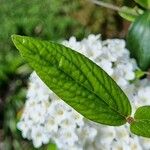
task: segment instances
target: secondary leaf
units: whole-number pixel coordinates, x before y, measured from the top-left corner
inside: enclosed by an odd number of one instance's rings
[[[145,8],[150,8],[150,0],[135,0],[136,3],[137,1],[137,3]]]
[[[46,150],[57,150],[57,148],[56,144],[51,143],[49,144],[48,145]]]
[[[136,79],[139,79],[145,75],[146,75],[146,72],[145,72],[141,70],[137,70],[136,69],[135,74]]]
[[[137,135],[146,137],[150,137],[150,106],[143,106],[139,108],[138,108],[134,116],[135,121],[132,123],[131,124],[130,128],[133,133]]]
[[[19,50],[21,54],[24,58],[31,65],[42,80],[46,83],[49,88],[53,91],[62,99],[80,113],[87,118],[93,121],[104,124],[117,126],[126,123],[126,117],[130,116],[131,112],[131,107],[127,97],[115,82],[98,66],[90,60],[83,55],[71,49],[56,43],[38,40],[33,38],[23,36],[13,35],[12,38],[14,43]]]
[[[123,6],[119,12],[119,15],[123,18],[129,21],[134,21],[136,18],[137,17],[144,12],[142,11],[144,10],[142,10],[138,8],[132,8],[125,6]]]
[[[131,26],[128,33],[127,38],[127,46],[131,53],[131,56],[135,58],[136,59],[139,66],[142,70],[148,70],[150,67],[150,12],[146,12],[138,17],[137,17],[135,21]]]

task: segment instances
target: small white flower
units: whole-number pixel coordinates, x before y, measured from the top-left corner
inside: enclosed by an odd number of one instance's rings
[[[119,77],[113,76],[113,78],[117,83],[117,84],[123,88],[127,86],[128,85],[128,81],[122,77]]]
[[[86,146],[86,143],[90,142],[94,142],[93,141],[95,138],[97,134],[97,130],[96,129],[91,127],[88,125],[84,126],[86,127],[80,128],[78,129],[78,133],[80,138],[80,142],[85,143]]]
[[[86,53],[84,54],[88,57],[92,57],[90,58],[94,59],[102,54],[102,49],[101,51],[102,46],[100,40],[99,42],[100,35],[97,35],[97,36],[90,34],[92,35],[89,35],[87,39],[83,39],[82,41],[82,45],[85,45]]]
[[[42,146],[42,144],[47,144],[49,142],[48,137],[48,135],[46,134],[44,134],[44,128],[40,126],[35,126],[31,131],[31,137],[33,141],[33,143],[36,148],[38,148]]]
[[[48,116],[47,115],[46,120],[44,124],[45,130],[48,132],[54,133],[52,132],[56,133],[58,130],[58,124],[55,119],[54,117]]]
[[[150,86],[145,87],[141,88],[140,88],[138,92],[138,95],[139,99],[144,103],[142,104],[149,105],[150,105]]]
[[[130,144],[130,149],[135,150],[143,150],[142,146],[138,143],[141,143],[139,142],[139,138],[137,136],[133,138],[130,138],[130,142],[129,146]]]
[[[71,114],[70,112],[70,118],[75,121],[76,125],[79,127],[83,127],[84,125],[84,123],[83,116],[79,114],[79,113],[75,111],[75,113],[73,110]]]
[[[49,109],[48,112],[49,115],[55,118],[56,122],[59,123],[67,117],[68,117],[69,113],[67,112],[70,111],[70,108],[66,106],[64,102],[60,100],[61,101],[55,101],[51,104]]]
[[[112,146],[112,148],[110,149],[115,150],[132,150],[130,146],[130,145],[127,144],[127,143],[120,141],[113,141]]]
[[[27,122],[21,121],[17,124],[17,128],[22,131],[22,134],[23,138],[27,138],[30,139],[30,132],[32,125],[31,123],[30,125],[30,121]]]
[[[105,59],[102,60],[98,63],[97,64],[110,75],[114,74],[113,73],[112,63],[109,61]]]
[[[150,139],[148,138],[146,138],[140,137],[140,141],[143,146],[143,149],[146,150],[150,150]]]
[[[60,122],[60,127],[64,129],[65,130],[75,130],[76,126],[75,122],[70,118],[69,119],[67,118],[63,120]]]
[[[99,144],[99,142],[104,145],[107,144],[105,145],[110,145],[112,143],[113,139],[117,138],[116,137],[116,133],[114,127],[108,127],[110,126],[106,127],[101,126],[100,128],[99,126],[99,131],[96,138],[96,142],[98,142]]]
[[[57,145],[61,148],[62,146],[62,149],[64,145],[67,145],[69,149],[70,145],[72,147],[75,143],[76,141],[77,143],[78,137],[73,130],[61,130],[61,128],[58,134],[58,137],[60,137],[55,140],[56,144],[59,144]]]
[[[115,128],[116,132],[116,139],[120,139],[118,140],[123,141],[127,143],[128,145],[129,141],[130,137],[129,139],[130,134],[129,136],[129,131],[124,127],[126,126],[119,126],[121,127],[117,127]]]

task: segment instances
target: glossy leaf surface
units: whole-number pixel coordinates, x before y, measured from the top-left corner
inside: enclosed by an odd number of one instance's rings
[[[137,1],[137,3],[145,8],[150,8],[150,0],[135,0],[136,3]]]
[[[125,6],[123,6],[119,12],[119,15],[123,18],[129,21],[133,22],[139,15],[143,13],[143,10],[142,10],[138,8],[133,8]]]
[[[131,113],[131,107],[127,97],[115,82],[108,76],[106,72],[89,59],[83,55],[62,45],[52,42],[43,41],[28,37],[23,36],[13,35],[12,38],[15,45],[21,54],[24,58],[33,68],[42,80],[46,83],[49,88],[53,91],[62,99],[80,113],[87,118],[93,121],[104,124],[118,126],[126,123],[126,119]]]
[[[136,59],[139,66],[142,70],[148,70],[150,67],[150,12],[145,12],[144,14],[139,16],[131,26],[129,30],[129,32],[127,38],[127,46],[131,53],[131,56],[135,58]]]
[[[137,135],[145,137],[149,137],[150,139],[150,106],[143,106],[139,108],[138,108],[136,112],[134,117],[135,121],[132,123],[130,127],[132,132]]]

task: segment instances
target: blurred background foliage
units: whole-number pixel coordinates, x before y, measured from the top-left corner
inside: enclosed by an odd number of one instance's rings
[[[87,0],[42,0],[25,0],[0,0],[0,67],[0,150],[30,150],[34,149],[31,143],[26,141],[22,138],[20,132],[16,128],[16,123],[19,118],[25,100],[25,96],[27,85],[27,80],[31,70],[23,61],[14,47],[12,43],[10,38],[12,34],[17,34],[30,36],[48,40],[59,41],[67,39],[71,36],[76,36],[79,40],[85,37],[90,33],[97,34],[101,33],[103,39],[108,38],[112,38],[116,37],[121,38],[125,37],[129,24],[129,22],[124,21],[116,12],[97,6],[93,4]],[[133,5],[131,0],[128,1],[124,0],[105,0],[105,1],[122,7],[125,3],[130,6]],[[55,145],[47,145],[40,149],[44,150],[55,149]]]

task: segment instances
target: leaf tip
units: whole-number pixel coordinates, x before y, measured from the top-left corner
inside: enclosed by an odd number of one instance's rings
[[[12,37],[11,38],[14,43],[15,43],[15,42],[18,38],[19,37],[21,36],[14,34],[10,36]]]
[[[12,37],[11,38],[14,44],[19,51],[20,51],[20,47],[19,49],[20,45],[24,45],[25,41],[25,37],[23,36],[18,35],[14,34],[10,36]]]

